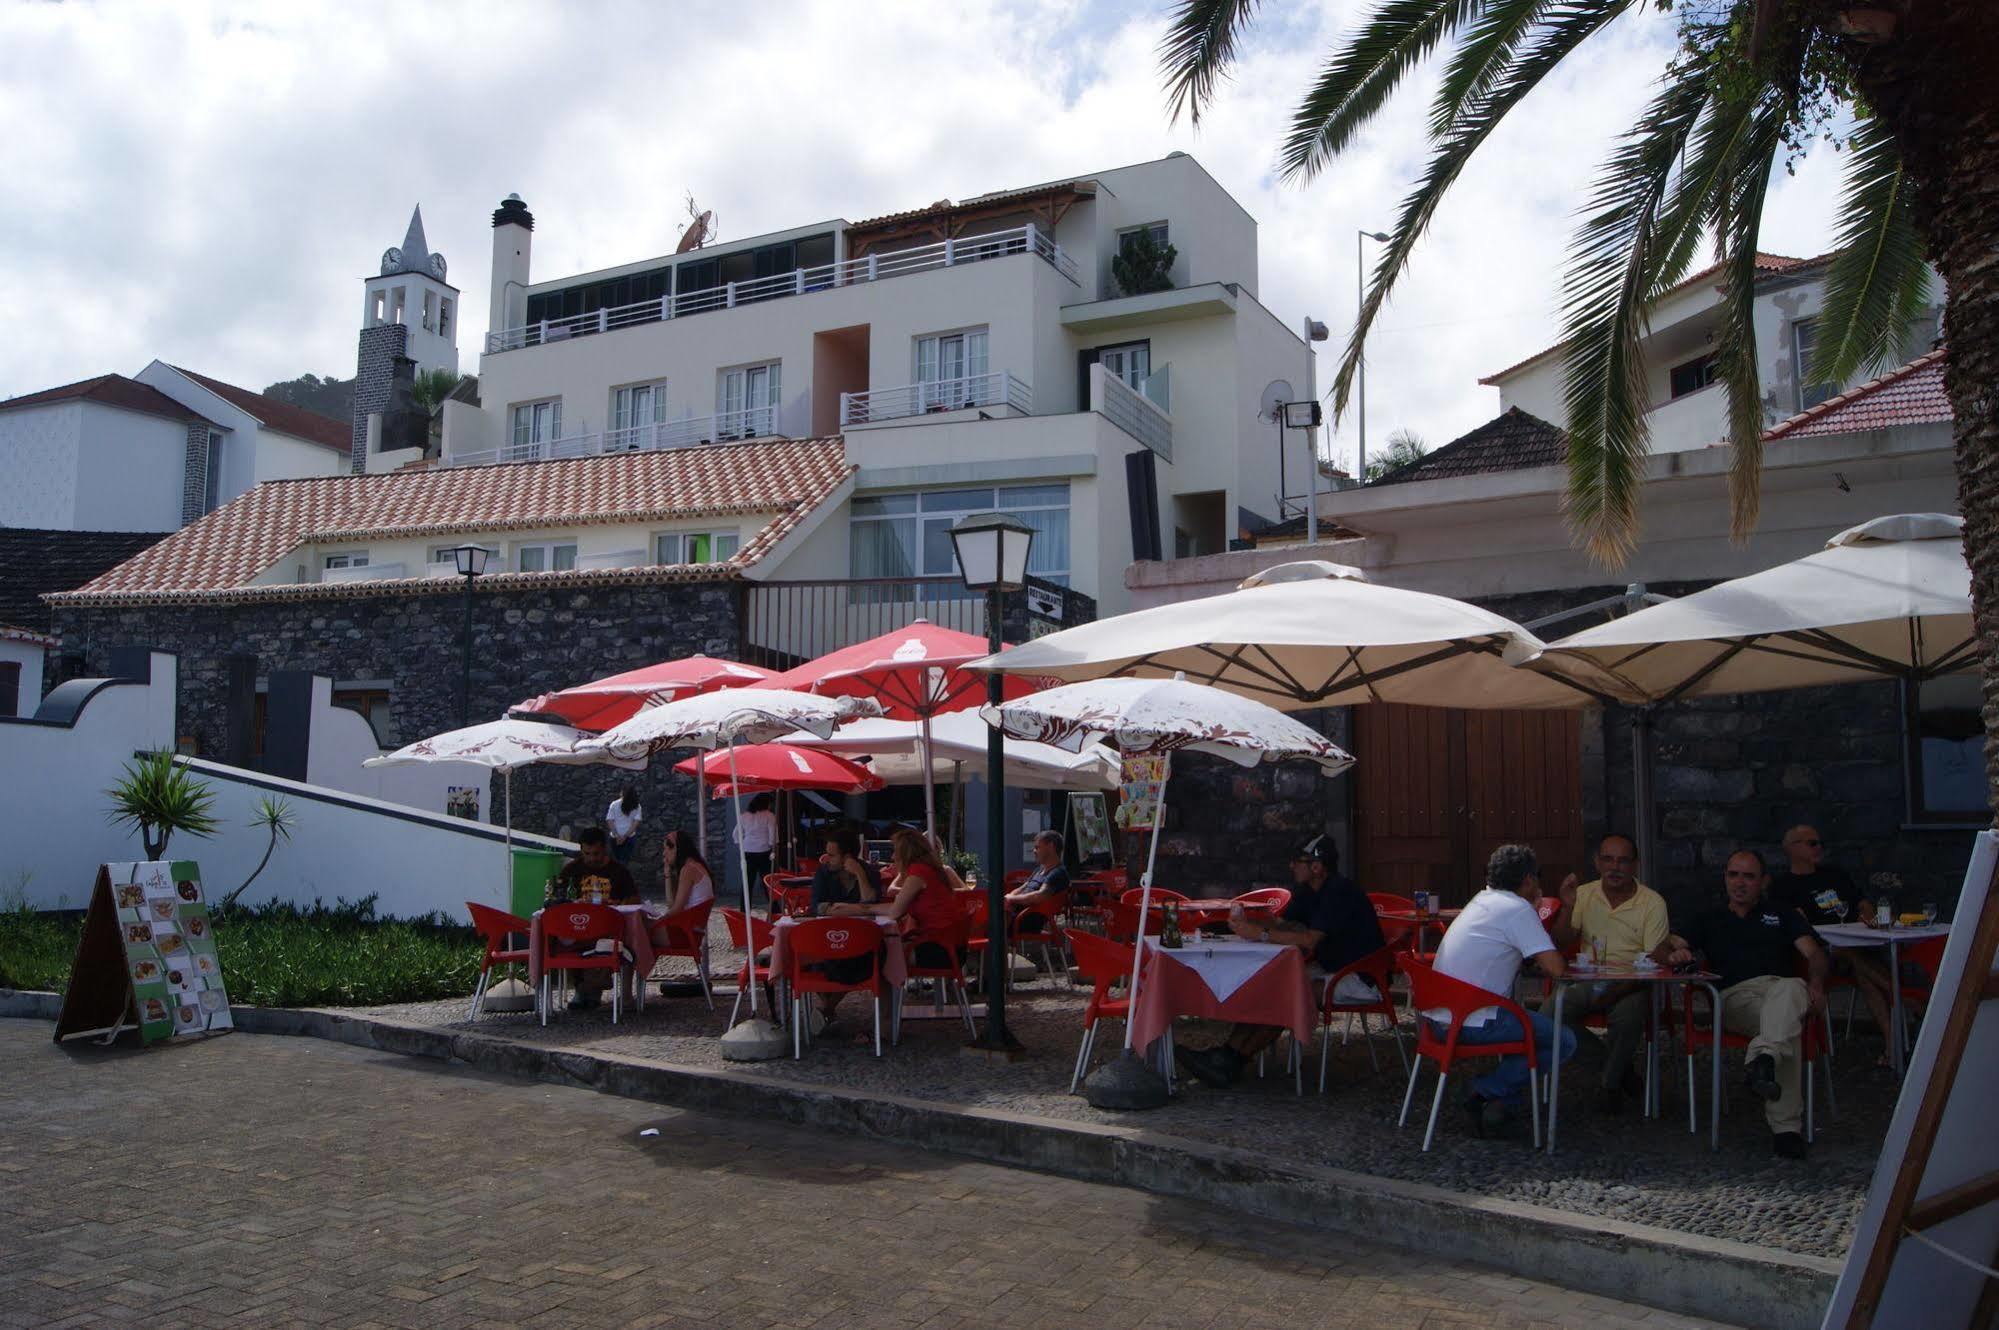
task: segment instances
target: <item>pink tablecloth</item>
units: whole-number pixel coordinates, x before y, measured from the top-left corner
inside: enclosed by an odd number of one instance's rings
[[[621,905],[616,907],[625,918],[625,930],[621,939],[624,949],[633,959],[633,969],[641,982],[650,975],[656,960],[649,929],[656,918],[640,905]],[[541,976],[543,949],[542,911],[538,910],[530,917],[529,984],[538,987]]]
[[[1141,977],[1138,1005],[1132,1016],[1134,1046],[1144,1049],[1166,1033],[1175,1017],[1186,1016],[1287,1027],[1302,1044],[1311,1038],[1315,1016],[1303,953],[1294,947],[1271,947],[1268,960],[1224,999],[1218,998],[1208,982],[1197,970],[1148,938],[1146,967]]]
[[[883,930],[887,943],[882,968],[884,979],[892,987],[899,988],[908,981],[907,961],[899,937],[900,922],[876,917],[864,918],[855,917],[850,921],[857,925],[874,924]],[[801,920],[787,917],[776,921],[773,926],[773,941],[771,950],[770,971],[773,977],[781,979],[788,971],[788,934]]]

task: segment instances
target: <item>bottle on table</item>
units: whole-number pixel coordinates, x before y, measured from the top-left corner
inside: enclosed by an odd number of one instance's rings
[[[1160,943],[1161,947],[1167,949],[1180,949],[1184,944],[1184,939],[1180,924],[1177,904],[1168,901],[1163,908],[1163,922]]]

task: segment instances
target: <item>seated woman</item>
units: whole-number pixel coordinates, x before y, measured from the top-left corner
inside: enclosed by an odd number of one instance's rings
[[[905,829],[894,833],[891,864],[893,900],[870,904],[834,904],[824,912],[830,915],[871,915],[892,920],[910,919],[908,938],[913,943],[912,958],[921,967],[945,966],[950,963],[948,950],[935,939],[952,937],[965,916],[933,844],[920,831]]]
[[[852,828],[839,828],[829,834],[824,844],[824,852],[811,884],[811,913],[823,917],[832,904],[873,904],[882,900],[882,893],[872,865],[860,857],[860,836]]]
[[[664,878],[668,915],[675,914],[714,899],[715,895],[708,866],[696,845],[694,836],[685,830],[677,829],[667,834],[664,844],[666,867]]]

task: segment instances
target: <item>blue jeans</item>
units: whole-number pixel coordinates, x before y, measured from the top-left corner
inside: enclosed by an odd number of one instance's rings
[[[1524,1054],[1505,1055],[1492,1071],[1474,1078],[1472,1085],[1474,1092],[1485,1098],[1499,1100],[1517,1108],[1529,1083],[1528,1065]],[[1576,1047],[1576,1033],[1566,1027],[1558,1031],[1549,1015],[1530,1010],[1526,1015],[1534,1033],[1538,1070],[1544,1074],[1554,1065],[1551,1055],[1559,1033],[1561,1062],[1566,1062],[1573,1057]],[[1502,1009],[1494,1013],[1482,1027],[1466,1026],[1459,1034],[1458,1044],[1462,1049],[1487,1044],[1519,1042],[1524,1036],[1519,1020],[1513,1013]],[[1432,1033],[1440,1040],[1446,1037],[1447,1027],[1431,1020]]]

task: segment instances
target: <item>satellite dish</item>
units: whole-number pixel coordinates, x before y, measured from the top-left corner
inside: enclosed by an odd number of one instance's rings
[[[704,209],[685,230],[674,252],[678,254],[700,248],[710,236],[714,226],[714,213]]]
[[[1271,381],[1264,389],[1259,400],[1258,418],[1263,419],[1277,419],[1281,414],[1283,403],[1294,400],[1294,389],[1288,381],[1280,379]]]

